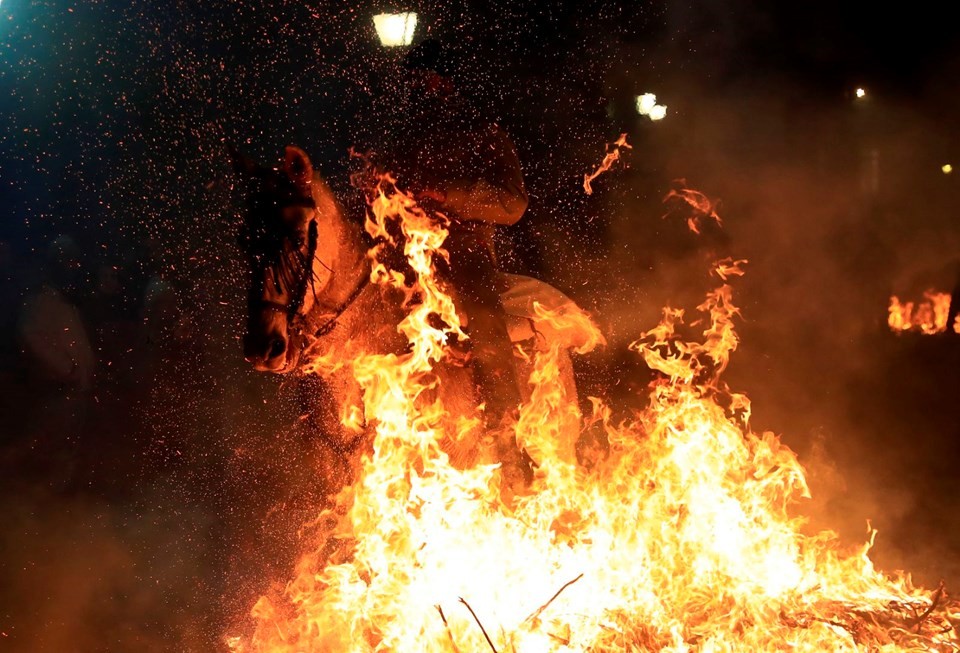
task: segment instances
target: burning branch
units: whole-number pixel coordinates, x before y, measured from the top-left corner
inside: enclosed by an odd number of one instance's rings
[[[856,643],[875,651],[878,646],[891,646],[898,650],[939,650],[955,653],[960,650],[955,630],[950,620],[958,606],[955,602],[948,601],[944,586],[942,582],[930,598],[922,614],[918,609],[922,603],[892,600],[883,605],[857,605],[846,602],[825,602],[816,606],[816,612],[808,610],[791,615],[781,611],[780,620],[789,627],[796,629],[811,629],[817,624],[824,624],[847,634]],[[928,648],[932,640],[940,642],[944,648]]]
[[[920,615],[916,619],[916,624],[915,626],[917,634],[921,632],[921,628],[924,623],[937,608],[945,597],[945,586],[942,580],[931,600],[929,607]]]
[[[568,587],[580,580],[584,574],[582,573],[575,578],[569,581],[562,586],[546,603],[541,606],[533,613],[524,620],[526,622],[530,622],[536,620],[549,605]]]
[[[446,618],[443,612],[442,608],[439,604],[435,606],[442,620],[446,630],[450,644],[453,649],[454,653],[460,653],[460,650],[455,641],[453,635]]]
[[[493,653],[499,653],[489,636],[483,625],[472,608],[466,600],[459,596],[459,601],[466,606],[470,613],[481,630],[485,638]]]
[[[608,171],[620,158],[620,148],[631,149],[633,147],[626,142],[627,133],[622,133],[616,142],[606,145],[607,152],[601,164],[592,174],[584,175],[584,181],[583,186],[587,196],[593,193],[591,182],[604,172]]]

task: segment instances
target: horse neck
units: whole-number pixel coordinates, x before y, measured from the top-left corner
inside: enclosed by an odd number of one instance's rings
[[[316,272],[327,272],[326,267],[330,268],[327,281],[321,288],[317,288],[317,301],[310,313],[327,311],[347,301],[362,281],[362,277],[369,274],[366,258],[366,249],[360,225],[348,218],[342,206],[336,199],[327,183],[316,174],[311,187],[318,214],[318,246],[314,266]]]

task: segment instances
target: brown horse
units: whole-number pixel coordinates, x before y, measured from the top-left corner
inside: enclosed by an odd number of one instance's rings
[[[363,435],[361,390],[351,373],[350,358],[361,353],[401,353],[408,344],[395,328],[403,317],[402,294],[370,282],[369,240],[358,219],[351,219],[301,149],[287,146],[280,169],[263,168],[233,152],[235,170],[245,179],[247,187],[247,209],[240,241],[250,264],[249,307],[244,346],[245,357],[257,370],[285,374],[293,372],[317,372],[324,378],[335,406],[335,421],[320,425],[329,446],[341,456],[355,450]],[[534,310],[534,300],[550,308],[580,311],[570,299],[546,285],[526,277],[505,274],[508,288],[503,298],[512,340],[533,352],[544,349],[558,339],[570,338],[542,320]],[[455,417],[476,414],[476,396],[469,366],[452,362],[438,363],[439,391],[446,410]],[[568,397],[575,398],[572,369],[565,356],[563,375]],[[461,452],[463,464],[469,464],[470,454]],[[578,346],[574,339],[563,346]],[[518,365],[529,366],[518,357]]]

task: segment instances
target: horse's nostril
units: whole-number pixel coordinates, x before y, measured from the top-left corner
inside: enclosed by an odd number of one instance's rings
[[[286,346],[285,340],[278,338],[271,341],[268,353],[268,360],[276,358],[284,354]]]

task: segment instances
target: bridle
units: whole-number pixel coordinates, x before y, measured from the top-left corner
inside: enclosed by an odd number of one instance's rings
[[[335,308],[332,317],[330,318],[314,331],[311,337],[315,339],[321,338],[331,332],[336,326],[339,319],[354,303],[370,282],[370,273],[363,274],[360,281],[348,297]],[[291,323],[291,327],[296,335],[303,335],[303,326],[301,322],[305,325],[307,319],[303,314],[298,312],[295,316],[295,321]]]
[[[313,217],[308,227],[308,235],[306,263],[304,270],[297,282],[289,304],[256,297],[253,301],[261,308],[282,313],[287,317],[289,335],[297,337],[305,336],[309,326],[306,314],[302,311],[305,301],[307,291],[313,287],[313,265],[318,245],[318,229],[316,217]],[[338,321],[357,299],[370,282],[370,274],[365,272],[349,296],[334,308],[332,317],[319,326],[310,336],[314,339],[322,337],[334,329]],[[316,210],[316,203],[312,198],[300,197],[290,201],[284,206],[301,206]]]

